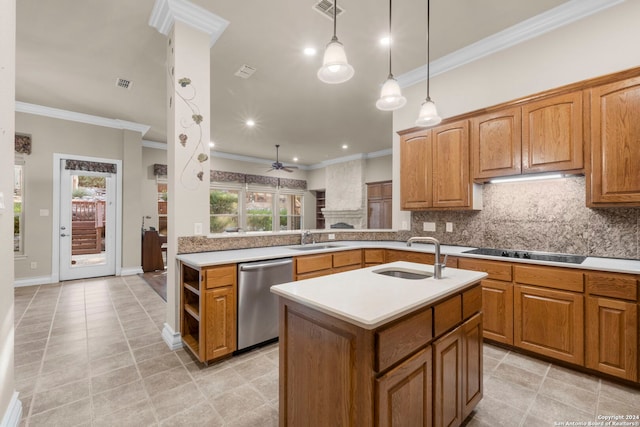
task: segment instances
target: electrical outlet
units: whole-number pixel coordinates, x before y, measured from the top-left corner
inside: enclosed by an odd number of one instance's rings
[[[194,234],[197,235],[202,235],[202,223],[194,223]]]
[[[335,240],[335,234],[328,234],[328,239],[331,240]]]
[[[424,222],[423,225],[423,231],[427,231],[434,232],[436,231],[436,226],[435,222]]]
[[[408,222],[406,221],[402,221],[401,229],[404,230],[408,230]]]
[[[449,222],[447,222],[446,225],[446,232],[452,232],[453,230],[453,223]]]
[[[37,269],[37,262],[33,261],[31,262],[30,263],[30,268],[33,269]]]

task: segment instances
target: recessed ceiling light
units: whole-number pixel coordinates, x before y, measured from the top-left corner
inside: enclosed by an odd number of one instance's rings
[[[249,119],[246,121],[246,125],[250,127],[256,126],[254,125],[256,124],[255,121],[253,119]]]
[[[316,48],[310,47],[306,47],[305,49],[304,47],[303,53],[307,56],[312,56],[316,55],[317,51]]]
[[[293,157],[293,161],[296,162],[299,160],[298,157]]]
[[[390,36],[385,36],[380,39],[380,44],[384,46],[389,46],[391,42],[391,40]]]
[[[212,140],[209,144],[209,147],[213,148],[215,145],[215,144]]]
[[[344,150],[348,149],[348,145],[347,144],[343,144],[342,147],[342,149],[346,149]]]

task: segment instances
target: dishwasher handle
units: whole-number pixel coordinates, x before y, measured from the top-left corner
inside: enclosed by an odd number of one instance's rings
[[[282,266],[293,263],[292,259],[285,259],[285,260],[273,262],[257,263],[248,264],[240,265],[240,271],[251,271],[260,269],[273,267]]]

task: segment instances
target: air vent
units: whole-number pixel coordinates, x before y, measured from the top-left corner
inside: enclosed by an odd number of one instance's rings
[[[333,20],[334,9],[334,5],[333,1],[327,0],[321,0],[312,6],[312,8],[323,15],[331,20]],[[338,7],[336,11],[336,15],[341,15],[345,10],[339,7]]]
[[[132,85],[132,82],[128,80],[120,78],[119,77],[116,81],[116,86],[122,88],[126,89],[130,89]]]
[[[248,79],[251,76],[256,72],[256,68],[254,68],[245,64],[240,67],[240,68],[234,75],[244,79]]]

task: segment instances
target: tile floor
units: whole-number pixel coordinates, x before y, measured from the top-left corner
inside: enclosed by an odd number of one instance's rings
[[[185,350],[169,351],[160,334],[165,316],[165,302],[138,275],[69,282],[53,285],[17,288],[15,292],[15,369],[17,386],[23,405],[22,426],[197,426],[277,426],[278,410],[277,345],[271,345],[208,367],[197,364]],[[466,426],[553,426],[560,422],[593,421],[599,415],[640,415],[640,391],[571,371],[492,346],[484,345],[485,396]]]

